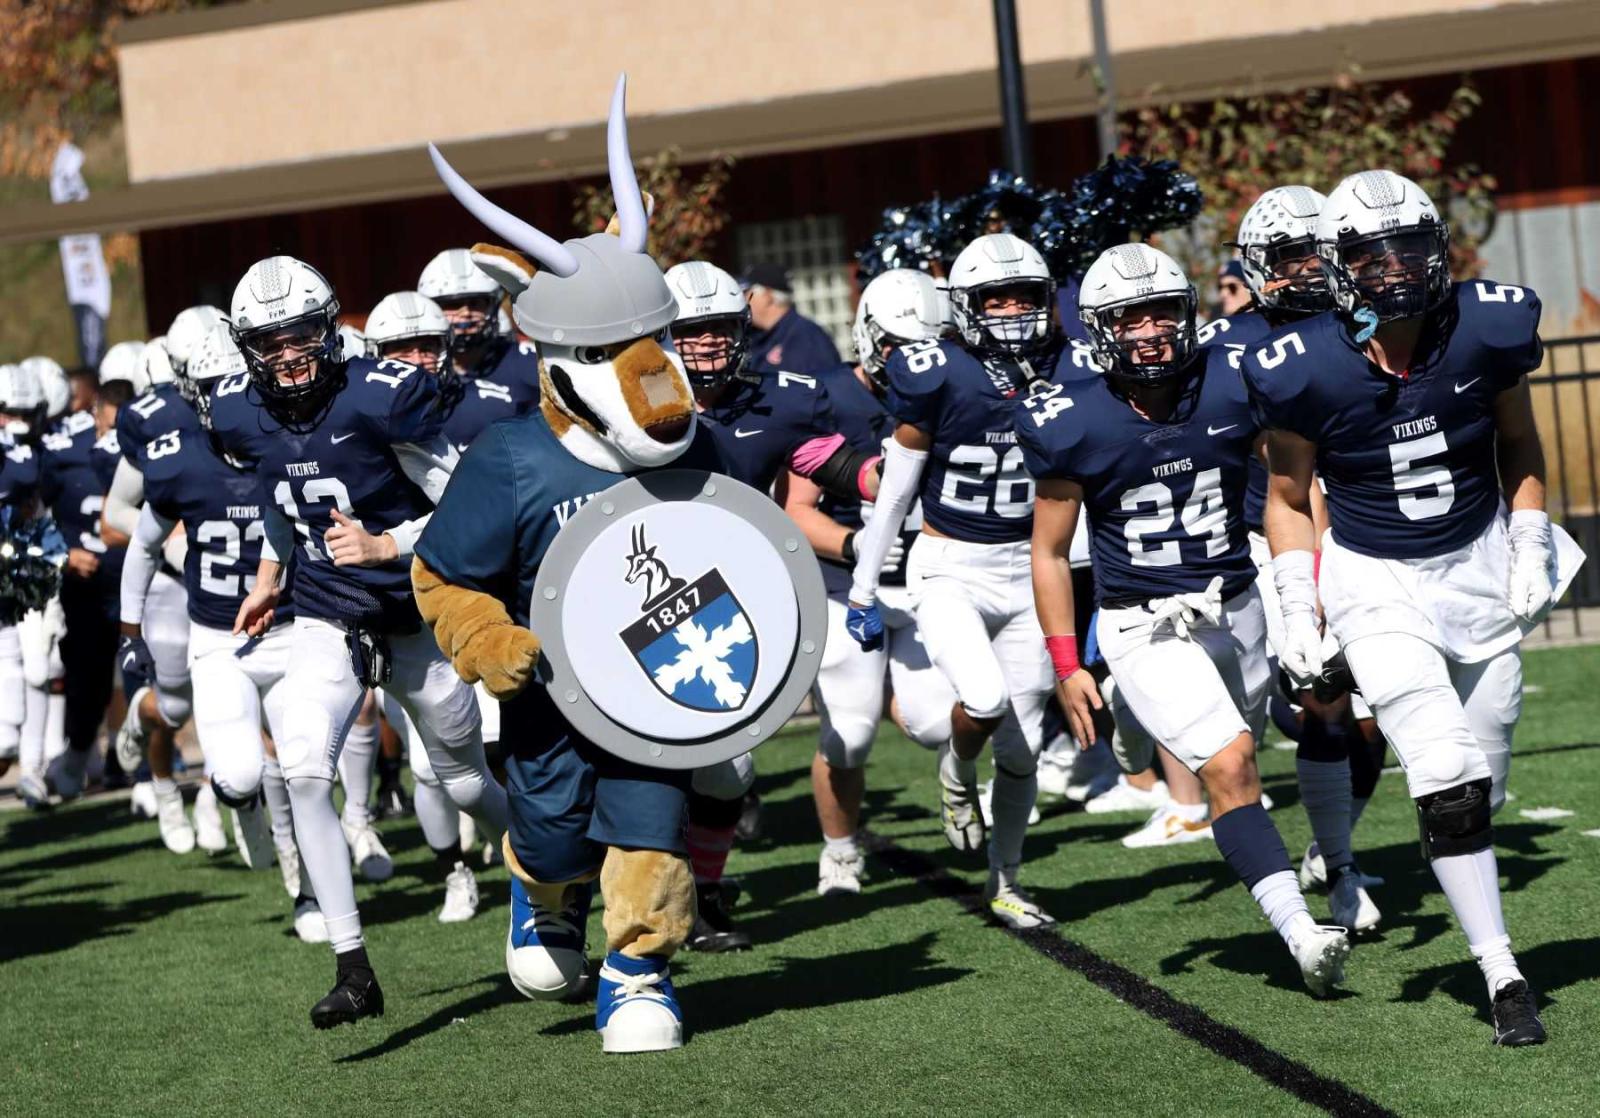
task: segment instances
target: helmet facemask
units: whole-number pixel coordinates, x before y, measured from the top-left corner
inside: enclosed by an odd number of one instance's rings
[[[1263,308],[1295,315],[1310,315],[1333,309],[1334,299],[1328,276],[1315,239],[1308,236],[1291,240],[1240,246],[1243,268],[1255,299]]]
[[[343,378],[338,373],[341,342],[337,327],[338,305],[335,301],[304,315],[252,329],[234,329],[234,339],[246,362],[254,386],[269,410],[282,422],[304,422],[319,411],[337,391]]]
[[[1034,278],[1008,278],[969,287],[953,287],[950,293],[952,309],[957,328],[966,344],[981,353],[1018,358],[1033,356],[1048,348],[1055,336],[1054,281]],[[996,299],[1009,299],[1019,307],[1026,303],[1031,309],[986,309],[986,304]]]
[[[1196,326],[1196,297],[1191,287],[1187,291],[1166,293],[1156,297],[1142,296],[1085,310],[1083,317],[1091,337],[1096,356],[1109,381],[1123,390],[1132,385],[1161,386],[1175,383],[1187,375],[1198,346]],[[1133,321],[1135,314],[1142,311],[1158,324],[1170,322],[1169,326],[1143,333],[1137,338],[1119,337],[1118,323]]]
[[[1336,243],[1319,246],[1333,277],[1339,307],[1347,312],[1369,307],[1380,324],[1422,315],[1443,303],[1451,289],[1447,227],[1440,223],[1427,222],[1420,225],[1361,236],[1344,236]]]
[[[435,299],[450,321],[448,347],[452,353],[461,353],[492,342],[500,336],[499,318],[500,302],[498,295],[482,294],[463,294],[451,296],[441,296]],[[469,314],[461,321],[454,317],[464,307]]]
[[[670,332],[674,348],[696,397],[714,398],[736,379],[755,380],[746,370],[750,346],[750,314],[746,311],[739,315],[710,315],[672,322]]]

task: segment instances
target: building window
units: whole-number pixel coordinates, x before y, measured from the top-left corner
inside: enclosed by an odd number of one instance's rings
[[[736,254],[740,270],[754,263],[780,263],[789,269],[796,303],[801,313],[814,320],[830,333],[843,355],[853,351],[850,339],[853,314],[850,279],[850,255],[846,246],[843,221],[838,215],[739,225],[737,229]]]

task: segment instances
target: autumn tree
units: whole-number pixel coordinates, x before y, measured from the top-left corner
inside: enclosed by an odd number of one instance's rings
[[[692,177],[680,166],[678,149],[670,148],[640,162],[642,190],[652,198],[647,251],[664,268],[689,260],[706,258],[721,232],[729,225],[725,194],[734,160],[724,155],[713,159],[697,177]],[[615,209],[610,187],[584,186],[579,189],[574,206],[574,223],[581,235],[604,231]]]

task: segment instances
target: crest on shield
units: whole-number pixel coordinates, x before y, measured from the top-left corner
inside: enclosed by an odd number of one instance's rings
[[[715,566],[691,582],[673,574],[655,546],[648,543],[643,522],[633,526],[624,583],[642,586],[643,596],[639,618],[618,633],[641,669],[665,696],[681,706],[707,712],[729,712],[741,709],[748,698],[759,667],[759,646],[750,618]]]

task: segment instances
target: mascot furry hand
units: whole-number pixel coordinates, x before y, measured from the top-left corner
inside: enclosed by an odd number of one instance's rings
[[[514,319],[540,350],[540,411],[489,427],[462,459],[417,546],[411,572],[418,609],[459,675],[501,699],[512,824],[502,843],[513,882],[507,964],[513,984],[528,997],[555,998],[579,994],[589,979],[584,931],[596,881],[605,900],[606,960],[599,973],[596,1024],[608,1053],[656,1050],[682,1045],[682,1017],[670,980],[669,959],[688,937],[695,918],[695,884],[684,850],[685,783],[669,771],[629,768],[627,780],[602,780],[617,764],[571,726],[533,678],[541,645],[526,625],[533,585],[547,545],[561,529],[556,510],[571,507],[624,477],[671,465],[720,468],[709,440],[697,439],[694,401],[680,360],[658,342],[676,314],[676,302],[657,264],[646,253],[647,217],[627,149],[623,79],[613,94],[608,132],[609,170],[618,210],[614,231],[558,242],[483,198],[431,148],[435,169],[454,197],[510,246],[474,245],[473,262],[512,296]]]

